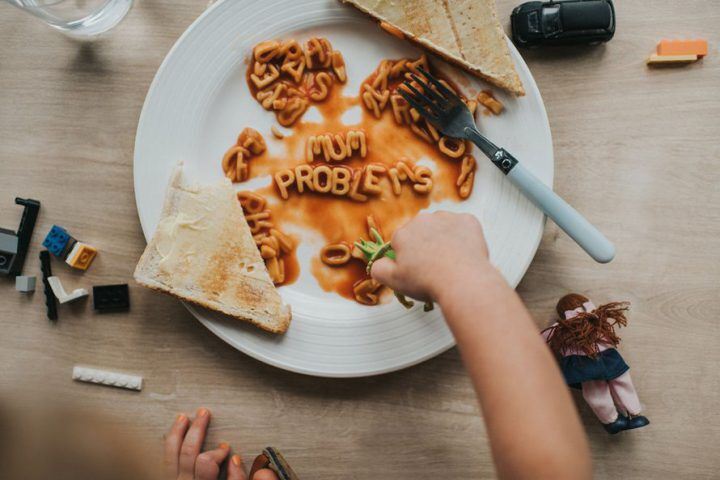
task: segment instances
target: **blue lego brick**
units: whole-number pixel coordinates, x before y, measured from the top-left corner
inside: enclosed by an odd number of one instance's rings
[[[72,247],[76,241],[66,230],[61,227],[54,225],[49,232],[43,242],[43,246],[48,249],[49,252],[58,257],[64,258]]]

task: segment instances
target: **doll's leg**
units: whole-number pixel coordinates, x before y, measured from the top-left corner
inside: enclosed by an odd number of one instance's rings
[[[640,402],[629,372],[627,372],[622,375],[608,382],[613,395],[620,409],[625,411],[630,415],[634,416],[640,414],[641,410]]]
[[[615,390],[611,387],[610,390],[614,403],[618,411],[621,415],[627,416],[629,415],[627,411],[622,403],[621,399],[619,399],[617,394]]]
[[[608,382],[604,380],[594,380],[592,381],[582,382],[582,390],[583,396],[586,401],[598,418],[604,424],[609,424],[615,422],[618,418],[618,412],[615,405]]]

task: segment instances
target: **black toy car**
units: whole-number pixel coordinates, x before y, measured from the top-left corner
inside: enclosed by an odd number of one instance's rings
[[[615,15],[612,0],[566,0],[545,2],[535,1],[527,2],[515,8],[511,15],[511,21],[513,40],[516,45],[528,47],[543,45],[556,45],[589,44],[609,41],[613,37],[615,30]]]

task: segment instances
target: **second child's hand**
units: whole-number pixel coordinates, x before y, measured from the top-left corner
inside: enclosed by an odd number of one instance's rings
[[[219,480],[222,465],[227,465],[227,480],[248,480],[241,457],[237,454],[231,455],[231,446],[224,442],[213,449],[202,451],[211,418],[210,410],[201,407],[196,413],[195,418],[191,420],[183,413],[177,416],[165,438],[165,455],[164,459],[165,475],[166,480]],[[278,480],[277,476],[270,469],[263,469],[256,472],[252,480]]]

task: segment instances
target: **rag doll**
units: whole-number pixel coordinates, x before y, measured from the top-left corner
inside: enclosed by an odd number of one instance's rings
[[[608,433],[615,434],[621,431],[643,427],[649,424],[649,420],[641,414],[641,405],[629,372],[629,368],[615,347],[621,342],[615,331],[615,327],[623,327],[628,323],[625,314],[629,307],[628,302],[613,302],[597,307],[585,296],[578,294],[569,294],[560,299],[556,307],[559,319],[556,323],[541,332],[552,351],[559,357],[560,367],[566,382],[572,388],[581,389],[584,398],[605,428]]]

